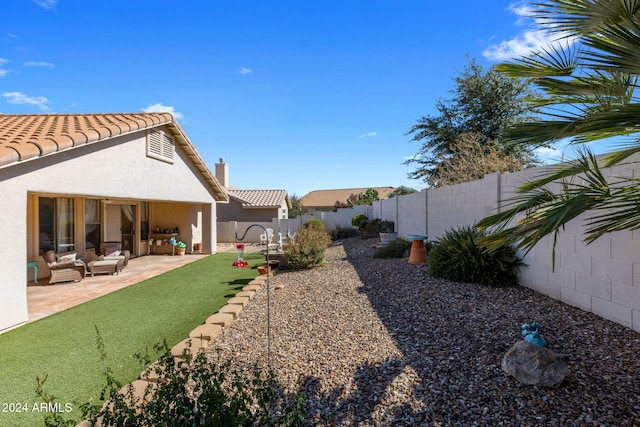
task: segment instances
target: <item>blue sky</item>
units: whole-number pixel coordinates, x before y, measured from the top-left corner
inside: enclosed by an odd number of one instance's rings
[[[413,168],[402,163],[417,152],[420,146],[405,134],[420,116],[435,114],[436,99],[449,98],[454,79],[472,57],[486,67],[523,53],[547,40],[547,35],[535,30],[526,15],[526,3],[494,0],[357,0],[200,1],[186,0],[123,0],[97,1],[75,0],[13,0],[3,3],[0,25],[0,113],[89,113],[169,111],[174,114],[211,169],[221,156],[230,166],[230,184],[243,189],[284,189],[301,196],[312,190],[405,185],[421,190],[425,185],[406,176]],[[544,155],[559,159],[556,151]]]

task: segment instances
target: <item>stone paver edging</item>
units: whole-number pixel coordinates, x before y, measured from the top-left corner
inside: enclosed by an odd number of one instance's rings
[[[203,323],[192,330],[187,338],[181,341],[171,348],[170,352],[176,359],[177,364],[184,362],[184,357],[188,358],[194,353],[205,351],[222,332],[225,327],[231,324],[234,319],[242,312],[244,308],[261,288],[266,285],[266,275],[261,275],[252,280],[239,292],[233,297],[228,300],[226,305],[222,307],[208,318]],[[156,374],[157,360],[142,372],[137,380],[123,387],[120,392],[125,394],[129,387],[133,387],[134,395],[141,400],[144,395],[147,386],[151,385],[153,393],[153,387],[157,387],[156,383],[162,381],[161,377]],[[75,427],[86,427],[91,425],[88,420],[84,420]],[[268,276],[274,276],[271,272]]]

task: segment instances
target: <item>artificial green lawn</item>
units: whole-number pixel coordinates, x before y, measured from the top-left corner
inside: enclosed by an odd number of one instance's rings
[[[153,361],[159,356],[154,350],[154,345],[166,339],[169,347],[186,338],[191,330],[224,305],[226,301],[258,274],[255,267],[264,263],[264,256],[258,253],[246,254],[245,258],[252,267],[241,269],[230,266],[237,256],[233,253],[222,253],[207,257],[179,268],[0,335],[0,426],[28,426],[43,425],[43,415],[33,410],[33,406],[40,403],[36,394],[36,376],[49,376],[44,388],[64,407],[67,402],[71,404],[70,418],[80,421],[79,404],[98,399],[104,383],[103,367],[97,347],[95,327],[99,328],[107,353],[107,363],[118,380],[125,384],[136,379],[144,367],[133,354],[148,352]],[[21,410],[26,403],[26,412],[16,413],[19,405]]]

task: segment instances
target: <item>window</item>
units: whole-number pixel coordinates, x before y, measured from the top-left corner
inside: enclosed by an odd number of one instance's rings
[[[101,235],[101,216],[100,201],[96,199],[85,199],[85,229],[86,249],[96,248],[96,251],[99,251]]]
[[[55,198],[39,197],[39,241],[40,249],[44,251],[53,250],[57,253],[71,252],[75,250],[74,226],[74,200],[71,198]]]
[[[140,202],[140,237],[141,241],[145,241],[149,239],[149,202]]]
[[[170,163],[174,163],[174,141],[172,137],[168,135],[165,131],[157,129],[148,131],[147,136],[147,156]]]

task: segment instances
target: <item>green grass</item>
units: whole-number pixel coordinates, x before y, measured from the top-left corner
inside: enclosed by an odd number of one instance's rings
[[[43,415],[33,411],[33,405],[41,403],[36,394],[36,377],[49,375],[44,389],[54,396],[57,402],[70,403],[73,409],[69,417],[80,421],[79,404],[98,399],[105,382],[96,342],[95,326],[99,328],[108,356],[107,362],[117,379],[125,384],[136,379],[143,368],[134,354],[148,352],[154,361],[158,355],[153,347],[164,340],[171,346],[187,337],[190,331],[225,304],[227,300],[258,275],[255,266],[265,263],[263,254],[246,254],[252,268],[239,269],[230,266],[237,256],[232,253],[222,253],[208,257],[155,277],[0,335],[0,426],[28,426],[43,425]],[[10,404],[27,405],[26,413],[6,412],[14,409]]]

